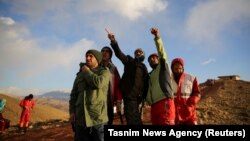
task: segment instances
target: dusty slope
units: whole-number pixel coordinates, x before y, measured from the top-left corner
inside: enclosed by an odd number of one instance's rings
[[[56,108],[57,109],[64,111],[68,113],[69,109],[69,102],[67,101],[65,101],[54,99],[49,98],[45,97],[41,97],[37,99],[36,102],[41,105],[45,105]]]
[[[231,80],[227,80],[225,81],[216,81],[214,85],[210,86],[207,86],[202,89],[202,95],[203,93],[202,99],[198,105],[197,107],[198,111],[199,123],[201,124],[205,124],[228,125],[250,125],[250,103],[249,105],[250,99],[250,82],[243,81],[239,80],[240,81]]]
[[[56,127],[45,130],[43,129],[42,131],[41,129],[29,131],[25,134],[13,133],[10,135],[0,135],[0,140],[3,141],[73,141],[73,133],[70,127],[71,126],[59,126],[61,127]]]
[[[68,117],[68,112],[63,111],[49,106],[45,105],[36,104],[36,105],[33,111],[32,110],[31,122],[35,123],[38,122],[47,121],[53,119],[62,119],[67,120],[69,116]],[[14,98],[16,97],[12,97],[2,94],[0,94],[0,98],[5,98],[7,101],[6,106],[3,112],[3,116],[8,119],[11,120],[11,124],[14,125],[18,124],[20,115],[21,113],[21,109],[19,105],[20,99]]]

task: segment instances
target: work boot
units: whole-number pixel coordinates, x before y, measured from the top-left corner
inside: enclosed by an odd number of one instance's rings
[[[28,127],[24,127],[24,133],[26,133],[28,129]]]
[[[24,127],[19,127],[19,132],[22,134],[24,134]]]

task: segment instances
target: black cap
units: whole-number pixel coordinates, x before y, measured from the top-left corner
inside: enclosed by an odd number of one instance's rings
[[[108,49],[110,54],[110,60],[112,57],[113,52],[111,48],[107,46],[105,46],[100,50],[102,51],[104,49]]]

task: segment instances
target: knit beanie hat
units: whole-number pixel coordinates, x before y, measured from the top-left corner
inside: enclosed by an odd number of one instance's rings
[[[141,49],[143,48],[137,48],[134,52],[134,54],[138,53],[136,52],[139,51],[143,52],[144,56],[145,55],[144,51]]]
[[[90,49],[92,50],[88,50],[86,53],[86,54],[90,53],[93,54],[98,62],[99,64],[102,60],[102,56],[101,52],[97,51],[99,50]]]
[[[184,67],[184,63],[183,59],[179,58],[176,58],[172,60],[171,67],[172,68],[175,63],[179,63],[180,64]]]
[[[158,57],[158,54],[156,53],[152,53],[148,58],[148,62],[150,62],[151,57],[155,56]]]

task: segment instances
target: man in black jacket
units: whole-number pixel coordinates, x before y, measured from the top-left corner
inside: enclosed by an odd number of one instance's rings
[[[126,119],[128,125],[141,125],[142,123],[141,116],[139,110],[139,106],[143,98],[146,95],[148,86],[148,71],[144,63],[143,63],[145,56],[145,54],[143,50],[139,48],[135,50],[134,54],[134,58],[129,55],[125,55],[120,49],[113,33],[109,32],[108,33],[108,38],[109,38],[111,42],[111,46],[113,49],[117,58],[123,63],[124,67],[124,72],[121,79],[120,83],[120,87],[122,92],[124,103],[124,112]]]

